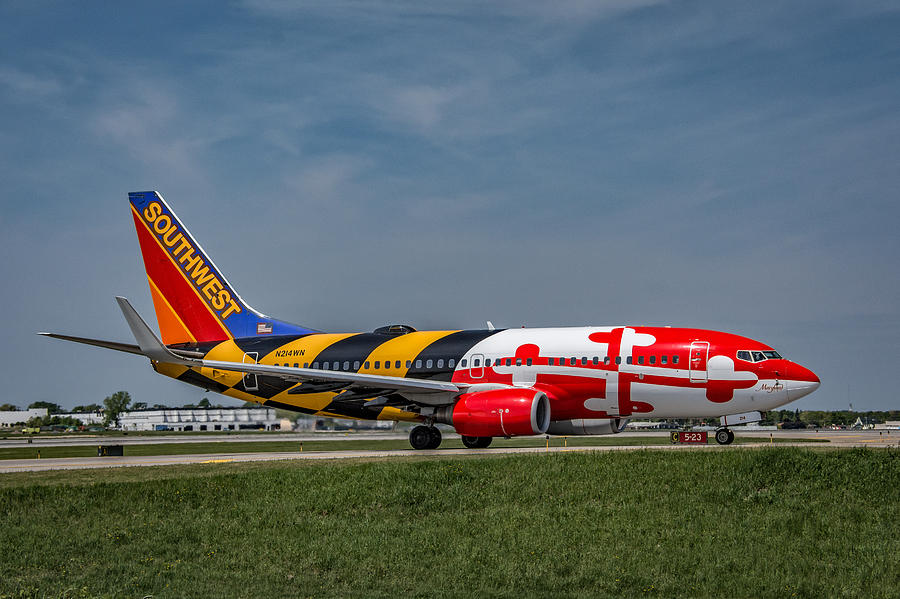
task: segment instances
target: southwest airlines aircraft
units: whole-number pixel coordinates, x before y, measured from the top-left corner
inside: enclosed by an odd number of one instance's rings
[[[435,449],[442,442],[437,423],[452,425],[469,448],[486,448],[493,438],[526,435],[595,435],[621,432],[629,417],[677,418],[721,417],[715,440],[726,445],[735,438],[727,425],[760,420],[760,411],[771,410],[813,392],[821,381],[811,370],[786,359],[768,345],[738,335],[699,329],[627,326],[418,331],[407,325],[388,325],[367,333],[327,333],[273,319],[255,310],[244,301],[157,192],[128,194],[161,336],[155,334],[125,298],[116,298],[137,343],[130,344],[44,333],[48,336],[146,356],[160,374],[238,399],[319,416],[418,422],[409,435],[415,449]]]

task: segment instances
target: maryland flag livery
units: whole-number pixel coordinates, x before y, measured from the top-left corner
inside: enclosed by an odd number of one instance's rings
[[[629,417],[720,417],[722,424],[715,437],[723,445],[734,440],[728,423],[758,421],[762,413],[809,394],[819,386],[819,378],[807,368],[785,359],[766,344],[733,334],[697,329],[622,326],[420,331],[408,325],[387,325],[362,333],[325,333],[268,317],[246,303],[159,194],[153,191],[129,193],[130,206],[159,328],[158,336],[123,297],[116,298],[136,343],[125,343],[47,333],[43,335],[145,356],[158,373],[242,400],[315,415],[419,422],[410,432],[410,444],[417,449],[436,449],[441,443],[440,423],[454,428],[468,448],[486,448],[494,437],[553,434],[578,435],[613,434],[623,429]]]

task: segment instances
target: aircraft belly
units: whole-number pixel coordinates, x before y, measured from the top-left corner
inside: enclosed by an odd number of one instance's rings
[[[733,403],[729,402],[725,404],[712,402],[707,399],[705,386],[689,387],[680,387],[634,382],[631,386],[631,398],[633,402],[650,406],[650,411],[643,411],[634,415],[639,417],[643,416],[669,418],[711,417],[715,417],[734,411]]]

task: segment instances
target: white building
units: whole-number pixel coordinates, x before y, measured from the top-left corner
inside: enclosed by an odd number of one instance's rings
[[[123,412],[119,415],[120,429],[130,431],[149,431],[156,430],[189,431],[261,430],[280,430],[281,423],[273,408],[260,407],[258,408],[220,408],[198,409],[154,409]]]
[[[70,413],[57,414],[63,418],[71,418],[79,420],[85,425],[102,425],[104,422],[104,416],[102,412],[74,412]]]
[[[10,411],[0,411],[0,426],[4,427],[8,427],[20,424],[24,424],[32,418],[37,417],[43,418],[48,415],[48,408],[37,408],[33,409]]]

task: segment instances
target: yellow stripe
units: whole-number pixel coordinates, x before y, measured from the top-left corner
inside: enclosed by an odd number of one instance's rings
[[[408,372],[407,361],[413,361],[418,354],[432,343],[458,331],[421,331],[395,337],[383,343],[373,350],[365,360],[363,366],[358,372],[390,376],[405,377]],[[376,370],[373,365],[375,361],[381,362],[382,367]],[[400,368],[396,368],[396,360],[400,360]],[[384,368],[384,362],[389,362],[389,368]],[[365,361],[369,362],[369,367],[365,368]]]
[[[308,335],[280,346],[265,356],[261,357],[260,362],[268,364],[289,362],[290,364],[297,363],[302,367],[305,362],[312,363],[323,350],[344,339],[359,334],[357,333],[342,333],[336,334],[323,333]],[[276,356],[277,351],[287,351],[298,354],[302,351],[304,355],[293,355],[281,357]]]
[[[142,216],[132,205],[132,211],[137,215],[138,219],[147,229],[151,236],[174,265],[177,271],[182,275],[189,286],[195,293],[201,302],[214,318],[228,339],[232,339],[233,336],[213,309],[209,306],[205,297],[201,295],[200,291],[195,285],[193,281],[189,278],[175,258],[170,254],[168,250],[147,223]],[[179,231],[184,237],[185,232],[184,228],[180,226]],[[206,266],[211,268],[210,264],[205,260],[203,261]],[[193,250],[199,254],[199,250],[194,246]]]

